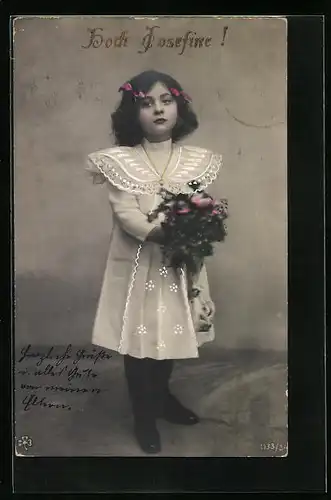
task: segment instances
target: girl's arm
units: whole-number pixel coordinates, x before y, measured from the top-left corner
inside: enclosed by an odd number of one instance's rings
[[[109,182],[107,183],[108,189],[108,198],[114,214],[123,230],[127,233],[140,241],[144,241],[147,239],[150,241],[154,241],[153,235],[157,235],[161,230],[162,232],[160,225],[156,222],[148,222],[145,214],[141,211],[137,201],[136,196],[125,191],[118,189]]]
[[[204,263],[203,265],[200,272],[197,284],[199,288],[201,291],[201,297],[204,304],[208,306],[209,310],[209,313],[212,317],[215,313],[215,306],[213,301],[211,297],[209,284],[206,266]]]

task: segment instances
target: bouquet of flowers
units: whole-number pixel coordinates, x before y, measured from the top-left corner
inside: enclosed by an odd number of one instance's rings
[[[193,192],[187,194],[185,193],[174,194],[163,188],[160,193],[163,199],[159,206],[147,216],[150,221],[156,219],[160,213],[164,213],[164,220],[161,224],[165,237],[162,249],[164,265],[170,266],[176,270],[186,267],[187,273],[189,300],[191,300],[199,294],[199,290],[194,285],[204,262],[205,257],[213,255],[214,250],[213,244],[224,240],[227,233],[226,226],[224,222],[228,215],[226,200],[217,201],[202,189],[200,183],[192,180],[188,185]]]

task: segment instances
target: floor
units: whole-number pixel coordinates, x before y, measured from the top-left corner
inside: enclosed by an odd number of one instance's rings
[[[211,349],[202,349],[200,359],[177,362],[172,377],[172,390],[184,404],[199,414],[201,422],[195,426],[187,427],[158,422],[162,443],[160,456],[183,457],[204,457],[287,456],[287,371],[286,353],[253,351],[216,351]],[[66,346],[55,346],[47,359],[39,363],[40,354],[47,353],[52,346],[33,347],[33,352],[38,356],[20,361],[22,346],[17,346],[15,382],[16,453],[20,455],[39,456],[143,456],[132,434],[132,419],[124,376],[121,356],[112,354],[110,359],[97,360],[81,359],[75,364],[79,351],[86,348],[85,354],[93,352],[91,346],[75,346],[68,358],[61,362],[61,356],[66,350]],[[80,387],[80,393],[67,392]],[[23,388],[21,384],[35,386]]]

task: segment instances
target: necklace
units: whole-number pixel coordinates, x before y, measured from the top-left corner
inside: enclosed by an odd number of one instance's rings
[[[171,162],[173,157],[174,151],[173,147],[171,147],[171,151],[168,160],[162,173],[160,174],[155,167],[154,164],[144,146],[142,146],[142,148],[147,158],[148,158],[149,164],[147,164],[149,167],[153,172],[155,174],[159,177],[159,182],[160,186],[164,186],[164,177]]]

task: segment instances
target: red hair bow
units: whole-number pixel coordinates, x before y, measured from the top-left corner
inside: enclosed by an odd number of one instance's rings
[[[132,91],[133,89],[131,84],[127,82],[128,83],[123,84],[119,89],[120,90]]]
[[[134,91],[132,85],[128,82],[124,84],[119,88],[119,91],[128,91],[133,93],[134,98],[142,98],[146,97],[146,94],[144,92],[140,91],[138,92]]]
[[[182,95],[185,101],[189,102],[193,101],[192,100],[189,95],[182,91],[177,90],[179,89],[173,88],[169,88],[170,92],[177,97],[181,95]]]

